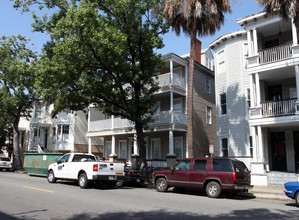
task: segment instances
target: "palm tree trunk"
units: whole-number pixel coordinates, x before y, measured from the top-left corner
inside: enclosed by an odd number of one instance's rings
[[[196,45],[196,23],[197,25],[196,18],[194,20],[194,27],[191,31],[190,35],[191,39],[190,56],[189,64],[188,77],[188,87],[187,106],[187,122],[188,142],[188,157],[194,157],[193,135],[193,86],[194,68],[194,64]]]

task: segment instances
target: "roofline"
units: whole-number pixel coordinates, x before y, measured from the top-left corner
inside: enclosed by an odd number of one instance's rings
[[[246,35],[248,33],[244,30],[237,30],[239,31],[235,31],[221,36],[211,43],[209,45],[210,48],[212,49],[216,47],[222,43],[230,39],[235,39],[233,38],[238,37]]]

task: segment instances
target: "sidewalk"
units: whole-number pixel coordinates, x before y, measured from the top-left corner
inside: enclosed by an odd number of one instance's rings
[[[280,201],[289,202],[294,203],[295,201],[287,197],[284,192],[285,189],[283,185],[271,185],[267,186],[255,186],[248,192],[247,196],[251,196],[256,198],[259,199],[264,199]]]

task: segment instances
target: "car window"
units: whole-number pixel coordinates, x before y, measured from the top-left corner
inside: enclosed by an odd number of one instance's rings
[[[213,169],[214,171],[227,172],[231,172],[233,171],[231,161],[227,159],[213,159]]]
[[[190,165],[191,161],[189,160],[184,160],[182,161],[178,164],[176,165],[175,170],[189,170],[190,169]]]
[[[234,166],[235,172],[248,173],[249,171],[245,164],[241,161],[239,161],[235,160],[237,161],[232,161]]]
[[[71,154],[67,154],[65,155],[59,160],[61,163],[68,162],[70,155]]]
[[[90,155],[74,155],[74,157],[72,161],[73,162],[90,161],[95,161],[95,160],[94,156]]]
[[[207,170],[207,160],[195,160],[194,165],[193,171],[194,170],[202,171]]]

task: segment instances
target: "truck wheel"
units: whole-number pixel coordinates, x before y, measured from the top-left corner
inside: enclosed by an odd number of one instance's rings
[[[168,188],[166,179],[164,178],[159,178],[156,182],[156,188],[158,192],[166,192]]]
[[[207,197],[215,198],[219,197],[222,191],[222,189],[221,185],[217,182],[211,181],[213,182],[209,182],[206,187],[206,194],[209,196]]]
[[[54,173],[51,169],[48,173],[47,178],[49,183],[55,183],[56,181],[56,177],[55,179]]]
[[[299,207],[299,191],[298,191],[295,196],[295,199],[297,207]]]
[[[79,184],[80,188],[87,188],[88,182],[88,181],[87,177],[85,173],[83,173],[79,175]]]

